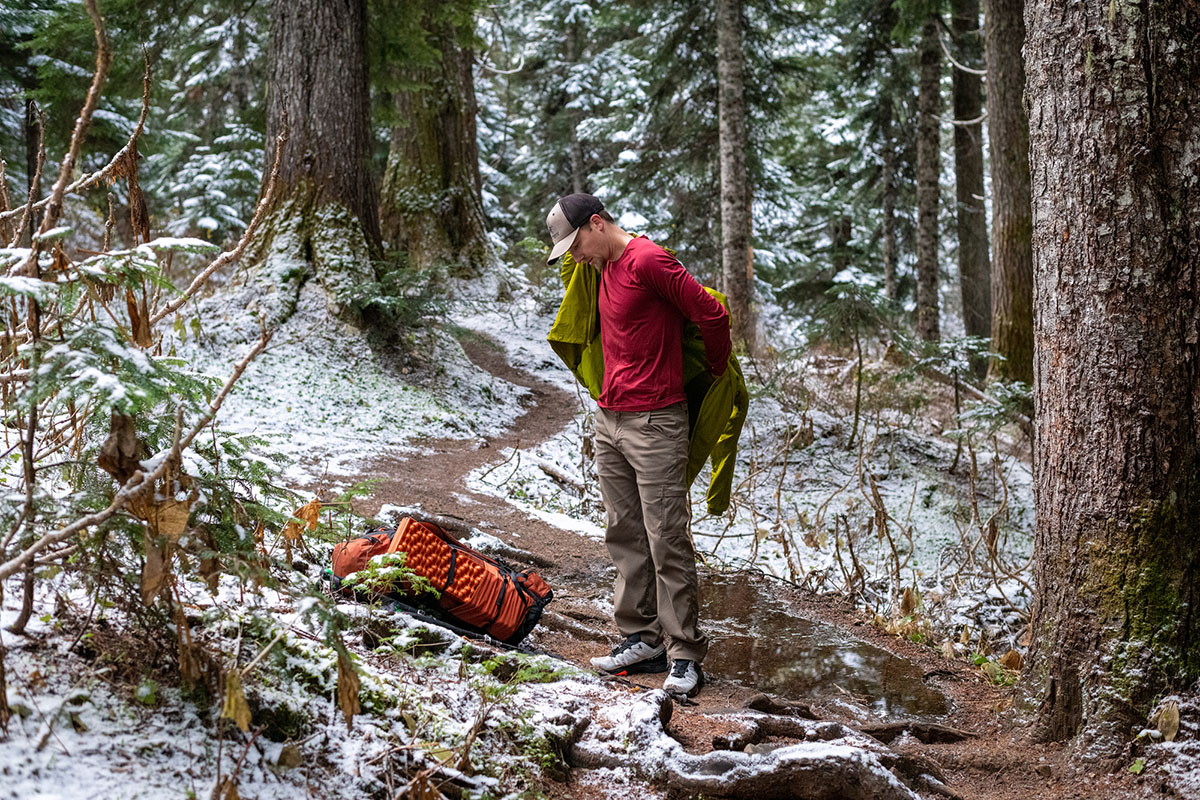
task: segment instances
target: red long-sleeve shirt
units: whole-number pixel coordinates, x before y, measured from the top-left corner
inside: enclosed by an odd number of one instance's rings
[[[646,238],[638,236],[627,245],[622,255],[602,268],[599,295],[600,334],[606,370],[597,404],[614,411],[645,411],[659,409],[684,400],[682,352],[682,336],[687,320],[698,325],[705,346],[708,369],[715,376],[724,373],[731,350],[729,316],[724,307],[701,287],[676,258]]]

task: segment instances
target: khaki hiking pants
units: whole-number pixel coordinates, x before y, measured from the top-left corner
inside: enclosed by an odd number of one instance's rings
[[[606,545],[617,572],[613,601],[616,626],[625,638],[639,633],[643,642],[658,643],[666,634],[669,658],[703,661],[709,644],[698,626],[698,583],[693,545],[688,531],[692,512],[685,483],[688,454],[688,417],[685,402],[646,412],[621,412],[598,408],[595,426],[596,467],[607,514]]]

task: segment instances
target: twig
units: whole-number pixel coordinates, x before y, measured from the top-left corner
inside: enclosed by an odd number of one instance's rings
[[[96,172],[84,176],[65,187],[64,194],[73,194],[92,185],[108,178],[122,163],[144,130],[144,122],[147,117],[150,104],[150,69],[149,60],[147,55],[144,79],[143,104],[137,125],[123,148],[116,153],[106,166]],[[29,204],[5,213],[0,213],[0,221],[5,220],[29,208]],[[49,203],[49,197],[31,206],[35,210],[40,210]]]
[[[259,653],[249,664],[240,671],[243,678],[247,676],[252,670],[270,650],[274,645],[284,638],[286,631],[281,630]]]
[[[138,469],[121,488],[108,507],[80,519],[60,530],[46,534],[19,554],[0,565],[0,580],[4,580],[14,574],[48,547],[66,540],[91,526],[102,523],[130,502],[140,497],[153,488],[157,481],[164,476],[199,432],[215,417],[228,393],[253,359],[265,348],[271,337],[271,331],[265,331],[258,343],[237,366],[210,406],[209,410],[184,438],[180,439],[183,409],[181,405],[177,410],[175,431],[173,444],[169,452],[148,476]]]
[[[939,35],[938,39],[942,49],[947,58],[954,67],[966,73],[974,75],[986,77],[987,71],[968,67],[962,64],[955,59],[947,46],[943,35]]]

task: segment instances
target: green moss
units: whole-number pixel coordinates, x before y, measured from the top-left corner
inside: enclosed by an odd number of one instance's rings
[[[1157,690],[1176,681],[1184,685],[1200,677],[1200,651],[1194,631],[1187,630],[1191,588],[1188,577],[1197,555],[1186,548],[1196,521],[1174,491],[1164,499],[1146,501],[1132,508],[1125,523],[1110,519],[1104,534],[1094,542],[1089,553],[1089,579],[1081,589],[1081,596],[1094,598],[1102,629],[1108,631],[1110,646],[1105,665],[1112,689],[1121,700],[1139,708],[1150,701]],[[1189,489],[1184,496],[1197,496]]]

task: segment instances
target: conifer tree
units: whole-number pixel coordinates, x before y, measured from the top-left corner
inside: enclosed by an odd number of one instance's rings
[[[917,186],[918,208],[917,254],[917,335],[928,341],[940,339],[939,295],[938,219],[939,171],[940,166],[939,115],[941,107],[940,83],[942,54],[938,38],[938,19],[931,10],[922,23],[920,41],[920,70],[917,145]]]
[[[481,197],[481,180],[476,133],[476,101],[474,83],[475,0],[407,2],[378,1],[374,12],[387,18],[376,22],[393,30],[384,36],[380,68],[393,105],[390,110],[391,140],[382,184],[381,213],[383,235],[391,248],[404,252],[411,267],[449,266],[461,274],[477,274],[491,261]]]
[[[1200,679],[1200,582],[1200,408],[1200,290],[1195,244],[1200,241],[1200,194],[1196,190],[1195,147],[1200,138],[1200,50],[1194,46],[1200,18],[1197,6],[1154,2],[1143,4],[1030,4],[1026,56],[1032,178],[1035,297],[1035,497],[1037,524],[1033,562],[1037,595],[1033,618],[1029,689],[1039,702],[1039,732],[1050,739],[1076,738],[1080,755],[1123,765],[1129,736],[1143,727],[1157,700]]]
[[[750,246],[752,193],[747,180],[745,157],[748,141],[746,126],[744,57],[742,50],[743,13],[741,0],[719,0],[717,12],[719,133],[721,201],[721,286],[728,299],[735,341],[743,343],[753,352],[755,348],[755,321],[752,308],[753,272],[753,256]]]
[[[1024,0],[988,0],[985,27],[987,67],[987,103],[993,216],[991,237],[993,258],[992,279],[993,313],[991,327],[992,350],[1001,357],[990,360],[989,378],[1033,383],[1033,289],[1028,120],[1023,102],[1025,87],[1025,70],[1021,52],[1025,39]]]
[[[279,154],[279,178],[270,212],[253,247],[253,259],[259,266],[255,281],[268,292],[258,303],[260,312],[272,321],[284,320],[294,312],[301,286],[315,278],[325,290],[332,313],[356,320],[355,297],[360,287],[374,279],[371,259],[380,253],[378,206],[371,168],[372,135],[370,126],[366,42],[366,0],[275,0],[271,5],[267,111],[267,173],[275,159],[276,137],[286,128],[288,135]]]
[[[990,335],[992,317],[987,223],[984,203],[983,158],[983,104],[981,72],[982,62],[982,40],[979,28],[979,0],[951,0],[951,29],[953,33],[956,56],[952,69],[953,123],[956,201],[955,212],[960,290],[964,328],[967,336],[986,337]],[[977,359],[971,368],[982,379],[987,367],[987,359]]]

